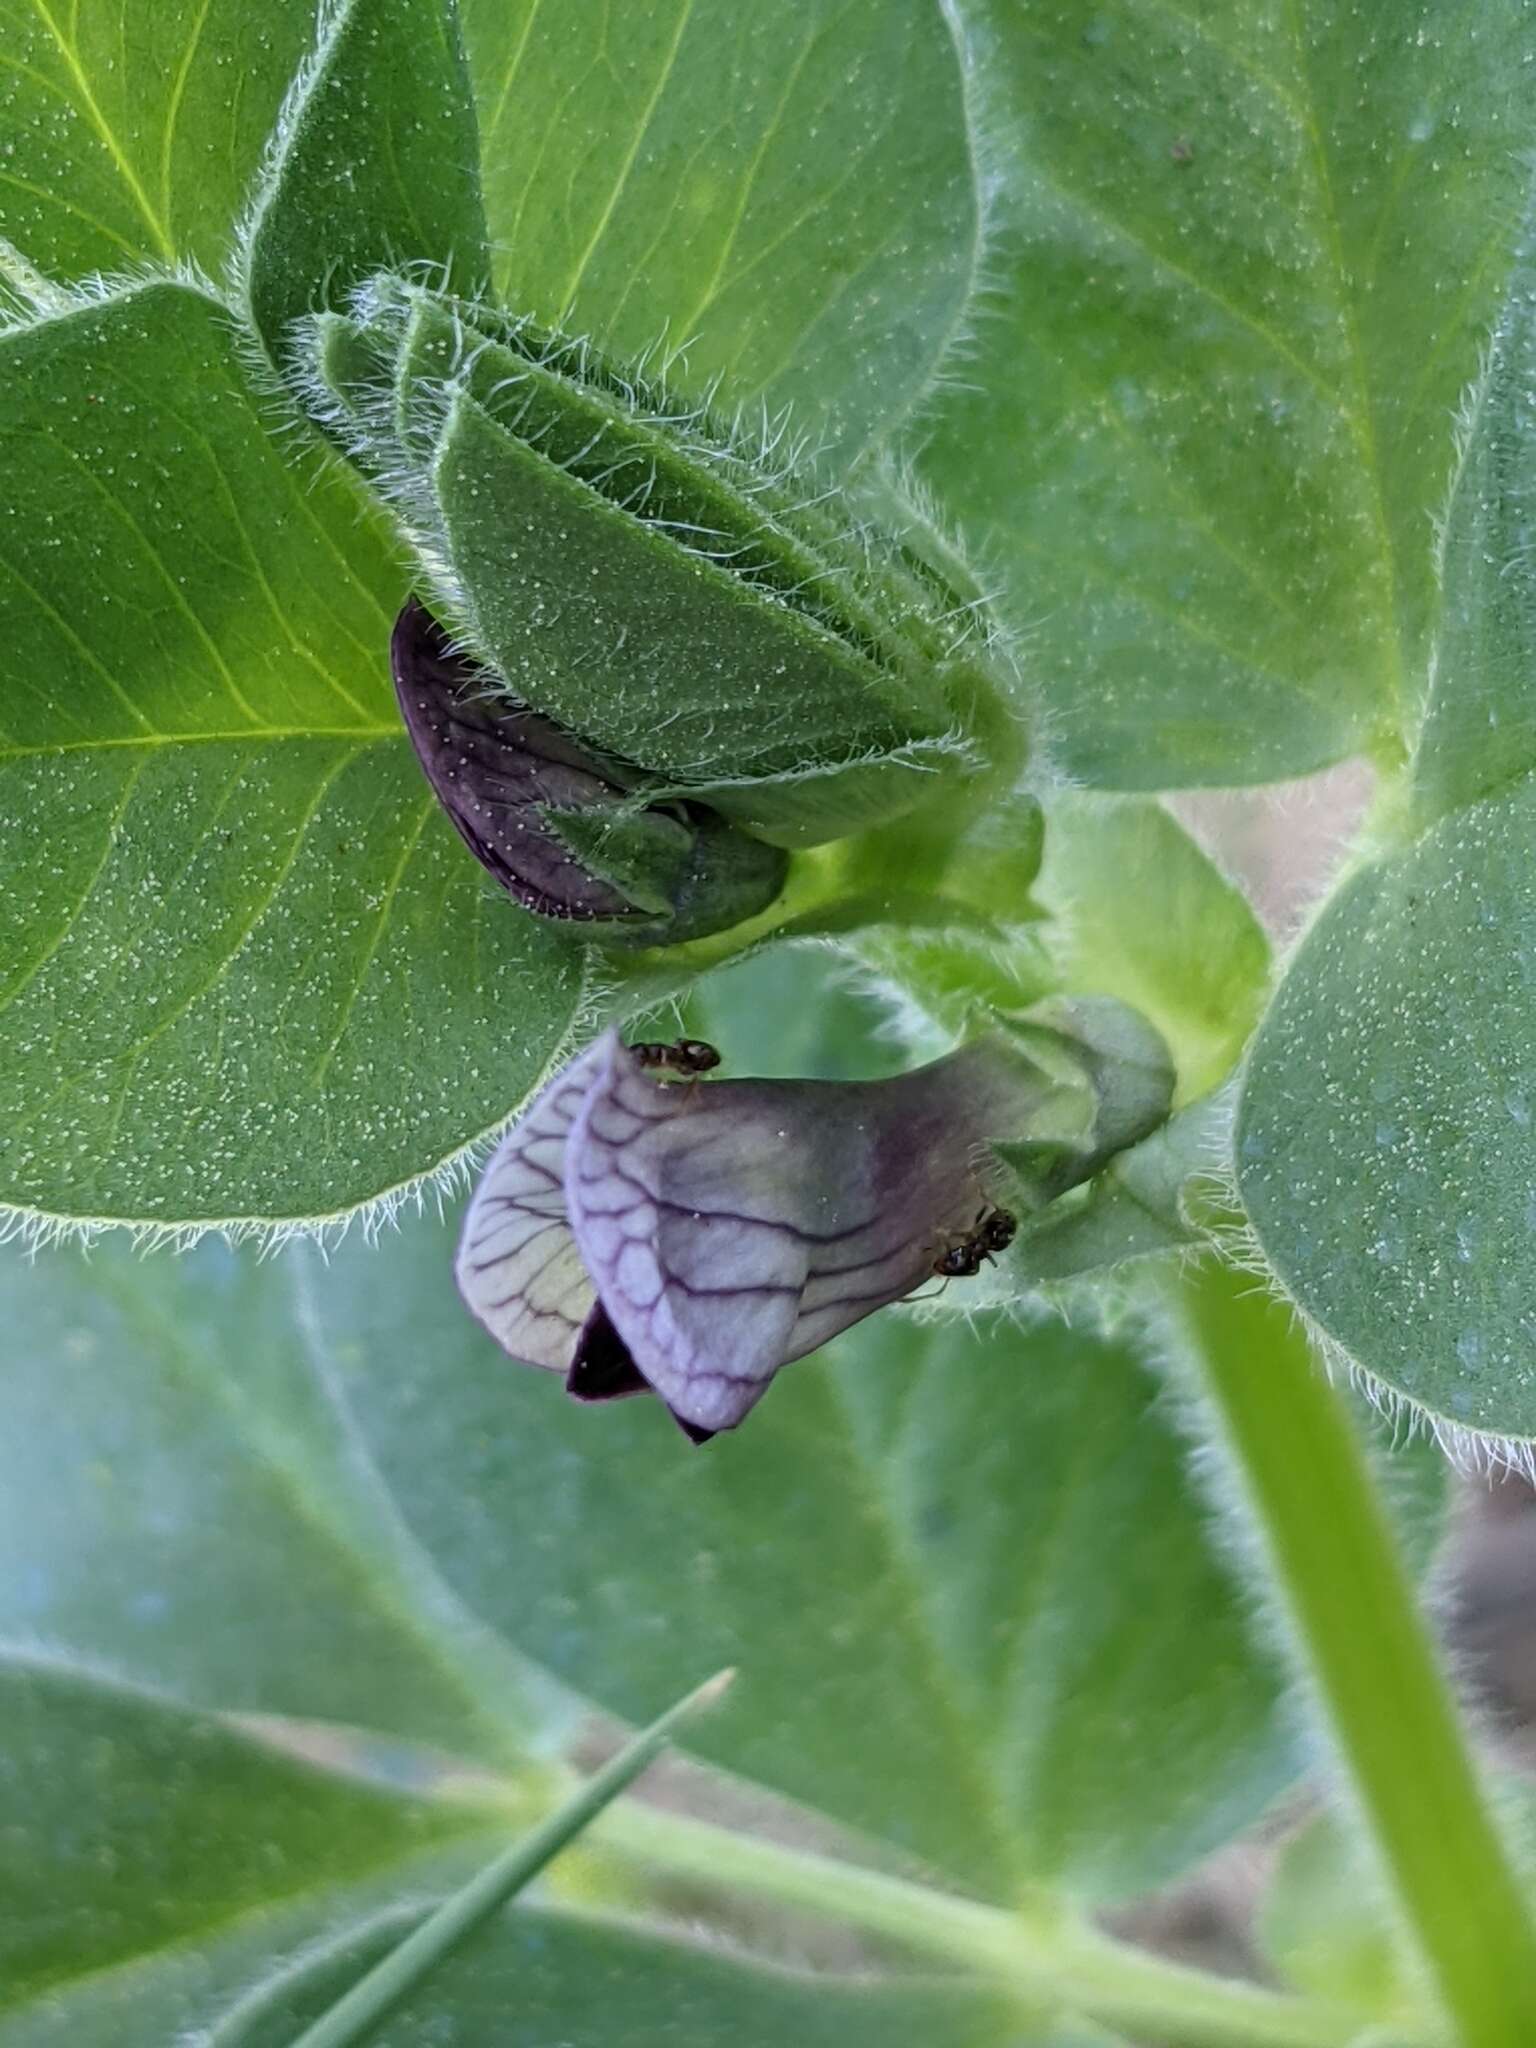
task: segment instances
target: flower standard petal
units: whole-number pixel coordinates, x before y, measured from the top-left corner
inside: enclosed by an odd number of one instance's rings
[[[473,1194],[463,1223],[455,1268],[456,1281],[467,1306],[503,1349],[516,1359],[551,1370],[568,1371],[596,1300],[596,1291],[569,1228],[563,1182],[566,1147],[578,1110],[601,1063],[601,1041],[561,1070],[545,1087],[499,1144]]]
[[[1016,1218],[1001,1200],[1038,1210],[1166,1115],[1171,1069],[1152,1060],[1147,1026],[1131,1033],[1084,1000],[1069,1020],[1052,1013],[973,1042],[920,1070],[877,1082],[699,1080],[719,1055],[690,1041],[627,1048],[612,1030],[550,1082],[502,1143],[470,1205],[455,1271],[470,1308],[509,1354],[565,1374],[568,1393],[590,1403],[654,1390],[695,1442],[741,1422],[779,1369],[878,1309],[912,1294],[933,1274],[973,1276],[1015,1237]]]

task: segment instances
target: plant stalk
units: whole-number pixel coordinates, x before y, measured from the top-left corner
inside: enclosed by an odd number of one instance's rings
[[[733,1887],[876,1935],[1008,1986],[1033,2006],[1059,2010],[1177,2048],[1345,2048],[1360,2036],[1361,2015],[1319,2000],[1286,1996],[1173,1963],[1103,1935],[1067,1911],[1030,1918],[822,1855],[752,1839],[715,1825],[626,1800],[608,1808],[594,1826],[591,1838],[647,1865],[718,1888]]]
[[[1189,1270],[1173,1283],[1175,1306],[1219,1422],[1274,1591],[1402,1916],[1463,2048],[1527,2048],[1536,2037],[1536,1938],[1519,1875],[1496,1823],[1447,1677],[1376,1487],[1361,1434],[1288,1310],[1265,1296],[1253,1276],[1210,1267]]]

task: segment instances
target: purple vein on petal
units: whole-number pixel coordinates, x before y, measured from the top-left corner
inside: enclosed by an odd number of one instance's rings
[[[560,1173],[573,1123],[598,1064],[598,1048],[594,1046],[554,1077],[501,1141],[475,1191],[464,1218],[455,1270],[460,1293],[476,1317],[508,1354],[530,1364],[565,1373],[570,1368],[577,1339],[593,1307],[596,1292],[570,1231]]]

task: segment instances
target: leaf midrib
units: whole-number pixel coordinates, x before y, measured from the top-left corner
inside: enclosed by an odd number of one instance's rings
[[[106,750],[151,750],[173,746],[222,745],[237,743],[281,743],[346,740],[363,746],[404,739],[403,728],[396,722],[366,725],[285,727],[279,726],[251,726],[225,731],[119,735],[75,741],[0,746],[0,766],[15,760],[45,758]]]
[[[77,89],[79,102],[120,175],[124,185],[154,238],[156,253],[167,263],[175,263],[178,251],[165,222],[152,203],[123,146],[98,103],[77,49],[65,36],[43,0],[32,0],[33,8],[57,48]]]
[[[1009,1822],[1011,1806],[992,1751],[986,1742],[970,1703],[962,1697],[932,1624],[928,1584],[913,1550],[908,1529],[883,1482],[890,1463],[868,1457],[860,1438],[846,1386],[833,1361],[824,1372],[830,1407],[844,1439],[845,1457],[840,1470],[854,1477],[873,1526],[880,1532],[892,1579],[900,1585],[912,1642],[920,1648],[934,1699],[950,1730],[954,1769],[966,1786],[967,1804],[972,1808],[986,1852],[998,1872],[1015,1884],[1022,1883],[1021,1844]],[[906,1391],[910,1397],[921,1378],[921,1369],[912,1373]]]

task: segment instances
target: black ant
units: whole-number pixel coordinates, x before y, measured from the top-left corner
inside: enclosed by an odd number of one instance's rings
[[[721,1055],[715,1047],[701,1040],[680,1039],[673,1042],[641,1042],[630,1045],[628,1050],[642,1068],[667,1072],[688,1077],[696,1077],[721,1065]]]
[[[979,1274],[983,1263],[992,1263],[994,1254],[1007,1248],[1017,1233],[1017,1219],[1012,1213],[1000,1208],[984,1212],[969,1235],[940,1253],[933,1263],[932,1271],[942,1277],[971,1277]]]

